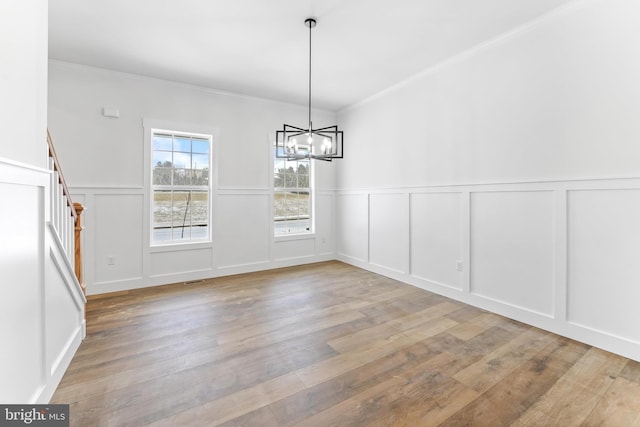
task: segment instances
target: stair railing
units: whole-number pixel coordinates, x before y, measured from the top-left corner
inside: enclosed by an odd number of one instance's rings
[[[81,232],[83,228],[81,220],[81,214],[84,208],[80,203],[73,203],[56,153],[53,144],[51,136],[47,131],[47,139],[49,158],[48,163],[48,167],[51,172],[51,222],[61,244],[62,248],[74,270],[77,278],[84,292],[86,293],[85,285],[83,281],[82,264]]]

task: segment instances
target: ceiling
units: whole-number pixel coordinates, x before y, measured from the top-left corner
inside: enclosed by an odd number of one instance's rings
[[[526,23],[571,0],[230,0],[49,0],[49,56],[53,59],[196,85],[218,90],[302,104],[307,103],[308,77],[308,30],[303,20],[312,15],[319,23],[313,30],[313,106],[338,111],[408,78],[453,56]]]

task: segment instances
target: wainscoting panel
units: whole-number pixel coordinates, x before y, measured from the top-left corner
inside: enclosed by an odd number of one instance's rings
[[[640,189],[604,189],[588,191],[570,191],[568,198],[569,225],[568,234],[568,316],[569,322],[623,337],[640,344]]]
[[[413,285],[640,361],[640,311],[637,307],[640,293],[640,178],[613,178],[557,181],[341,190],[337,192],[338,259],[357,266]],[[370,239],[364,232],[368,228]]]
[[[150,257],[151,270],[150,277],[168,276],[184,273],[190,273],[196,271],[210,271],[212,268],[212,248],[202,248],[187,250],[160,252],[153,252]]]
[[[335,232],[334,223],[335,191],[323,189],[316,194],[316,233],[312,236],[275,241],[273,235],[271,195],[269,189],[227,188],[212,191],[212,241],[189,244],[154,247],[149,244],[150,203],[144,187],[102,187],[78,186],[72,188],[73,198],[85,204],[83,242],[85,256],[84,269],[88,295],[112,292],[263,270],[335,259]]]
[[[55,244],[50,246],[50,249],[46,255],[45,269],[47,280],[45,289],[46,321],[47,328],[46,341],[47,368],[50,375],[54,376],[61,367],[63,372],[70,360],[65,361],[65,357],[73,353],[83,338],[83,332],[81,326],[84,321],[84,301],[79,298],[76,281],[72,271],[66,264],[62,249]],[[53,240],[53,232],[50,232],[48,240]]]
[[[256,193],[252,194],[219,194],[218,199],[218,205],[213,207],[215,214],[214,223],[216,224],[214,237],[214,246],[221,249],[215,252],[217,266],[221,268],[258,263],[268,262],[270,257],[270,234],[269,214],[271,207],[268,193]]]
[[[464,268],[462,214],[462,193],[440,192],[431,193],[415,193],[411,194],[410,206],[411,210],[410,237],[411,275],[419,279],[462,290],[462,269]]]
[[[335,197],[333,192],[329,193],[316,193],[315,217],[316,221],[316,253],[319,255],[335,255],[335,218],[334,214],[335,204]]]
[[[297,238],[293,240],[279,240],[274,243],[274,248],[273,257],[275,261],[285,261],[303,258],[309,258],[315,256],[315,244],[316,240],[313,236],[306,239],[302,238]]]
[[[0,298],[0,328],[3,349],[0,353],[0,401],[8,403],[33,402],[38,398],[37,393],[46,383],[45,363],[44,296],[42,250],[43,242],[42,191],[36,186],[4,183],[0,182],[0,196],[11,203],[3,203],[0,209],[0,220],[5,225],[0,246],[0,257],[2,264],[3,298]]]
[[[369,227],[370,263],[400,273],[408,273],[408,247],[409,233],[408,220],[409,216],[408,205],[408,198],[406,194],[398,193],[394,194],[370,194],[370,223]]]
[[[11,164],[0,159],[0,198],[11,203],[0,204],[0,222],[5,225],[0,244],[0,262],[2,274],[2,294],[0,298],[0,336],[3,344],[0,353],[0,402],[9,404],[48,403],[85,333],[84,314],[84,297],[74,274],[71,260],[67,260],[50,218],[50,171],[19,164]]]
[[[87,212],[93,215],[94,220],[91,224],[95,237],[94,253],[95,267],[95,284],[101,284],[133,279],[142,277],[142,252],[143,242],[141,230],[143,230],[143,220],[142,216],[144,200],[142,194],[95,194],[95,209]]]
[[[503,192],[475,192],[471,196],[471,291],[475,294],[538,313],[551,316],[553,312],[554,262],[554,202],[553,193],[549,191],[528,191],[516,192],[507,191]]]
[[[344,257],[358,261],[368,262],[369,258],[369,222],[369,209],[368,194],[341,194],[337,196],[337,218],[338,236],[337,240],[339,253]]]

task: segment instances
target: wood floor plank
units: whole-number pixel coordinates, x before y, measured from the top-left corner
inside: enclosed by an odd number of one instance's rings
[[[636,427],[640,426],[640,384],[619,377],[612,384],[582,425],[585,427],[614,426]]]
[[[206,425],[213,427],[242,416],[257,409],[262,408],[273,402],[285,398],[305,387],[295,373],[290,373],[283,376],[234,393],[213,401],[176,414],[148,425],[158,427],[192,426],[205,425],[202,420],[206,420]]]
[[[627,360],[619,356],[615,356],[602,350],[592,348],[569,369],[554,385],[547,393],[543,396],[512,425],[517,426],[526,426],[539,425],[568,427],[581,425],[587,416],[606,392],[625,365]]]
[[[395,318],[389,321],[371,328],[366,329],[329,341],[328,344],[337,351],[343,353],[357,348],[379,339],[387,338],[400,332],[415,328],[434,319],[441,317],[451,312],[459,307],[459,304],[455,304],[450,302],[443,302],[418,312]],[[452,326],[458,324],[454,321],[449,319]]]
[[[485,392],[479,395],[475,400],[442,423],[441,427],[451,427],[468,426],[487,427],[508,426],[521,416],[531,405],[553,386],[558,379],[580,358],[585,354],[589,347],[583,344],[560,337],[556,338],[528,360]]]
[[[465,387],[446,374],[447,366],[454,366],[454,356],[442,352],[413,369],[394,376],[386,381],[368,388],[361,393],[310,417],[304,419],[293,425],[300,426],[358,425],[391,425],[399,419],[404,419],[410,409],[415,409],[422,415],[445,420],[447,410],[443,410],[448,404],[452,413],[458,410],[453,408],[464,405],[477,396],[476,392]],[[410,417],[405,421],[410,425],[419,420],[419,417]],[[388,407],[394,407],[393,411],[389,411]],[[439,418],[435,415],[442,412]]]
[[[272,411],[281,425],[290,425],[300,421],[308,416],[325,410],[341,402],[364,392],[370,388],[393,378],[397,378],[414,369],[426,360],[431,360],[439,354],[430,349],[426,341],[421,341],[401,349],[345,373],[306,389],[271,405]]]
[[[334,356],[328,359],[300,370],[296,373],[307,387],[320,383],[369,362],[384,356],[396,350],[413,344],[430,336],[435,335],[456,325],[456,322],[445,318],[437,318],[428,323],[423,327],[419,327],[400,333],[392,335],[387,338],[379,340],[371,341],[366,348],[361,348]]]
[[[629,380],[640,384],[640,362],[629,360],[622,371],[620,376]]]
[[[453,376],[455,379],[480,393],[483,393],[520,366],[536,353],[547,345],[554,338],[551,334],[532,327],[531,329],[490,353],[477,362],[471,365],[462,371]]]
[[[281,427],[281,425],[274,416],[269,408],[270,407],[262,407],[230,420],[221,424],[220,427],[246,427],[250,426],[271,427]]]
[[[451,329],[449,333],[463,340],[468,340],[483,332],[489,328],[503,324],[502,318],[494,314],[485,312],[464,322],[462,322],[456,327]]]
[[[70,403],[72,427],[113,426],[314,426],[403,426],[612,425],[621,424],[636,425],[640,395],[640,363],[635,362],[532,327],[339,262],[329,262],[143,289],[88,300],[87,309],[87,334],[50,403]]]
[[[237,349],[232,347],[217,347],[204,351],[192,353],[188,352],[181,357],[166,360],[161,363],[154,363],[134,369],[125,371],[114,370],[109,374],[96,377],[90,369],[77,374],[68,381],[65,379],[57,391],[57,397],[73,403],[73,395],[90,404],[94,395],[96,400],[105,400],[126,393],[142,395],[145,388],[154,388],[156,379],[176,379],[175,387],[179,386],[182,379],[189,387],[189,382],[195,375],[197,384],[208,379],[215,382],[214,386],[203,384],[210,398],[228,390],[259,381],[311,363],[336,354],[322,341],[309,340],[306,335],[280,343],[276,346],[241,347]],[[228,375],[233,375],[228,385],[224,382]],[[141,361],[149,360],[145,354],[140,356]]]

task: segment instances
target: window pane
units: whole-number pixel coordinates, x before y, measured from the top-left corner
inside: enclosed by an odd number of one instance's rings
[[[281,173],[275,173],[274,176],[274,187],[276,188],[280,188],[284,187],[284,175]]]
[[[285,217],[286,196],[285,193],[279,192],[274,192],[274,213],[275,221],[282,221]]]
[[[171,191],[153,191],[153,204],[152,208],[153,214],[153,218],[154,240],[166,240],[170,239],[170,234],[165,234],[161,233],[156,236],[156,229],[157,231],[170,229],[171,225],[171,209],[172,204],[171,195]]]
[[[283,169],[284,171],[284,163],[285,163],[283,159],[275,159],[274,162],[274,172],[281,172]]]
[[[192,152],[194,153],[209,154],[209,140],[193,139],[192,142]]]
[[[172,151],[172,142],[173,138],[171,136],[158,134],[154,134],[153,139],[153,150],[159,150]]]
[[[209,173],[208,169],[204,169],[206,170],[193,170],[191,171],[192,177],[192,185],[202,186],[203,185],[208,185],[209,179]]]
[[[188,226],[184,227],[172,228],[172,239],[175,241],[186,240],[190,240],[191,238],[191,228]]]
[[[190,213],[190,209],[191,199],[189,191],[175,191],[173,194],[172,219],[172,228],[182,227],[184,225],[190,225],[191,219]]]
[[[189,153],[191,152],[191,140],[190,138],[182,137],[175,137],[174,142],[173,150],[175,151]]]
[[[308,217],[309,213],[309,207],[308,203],[309,199],[308,194],[303,194],[291,193],[287,196],[288,204],[290,207],[291,217],[299,218]]]
[[[209,235],[208,229],[209,229],[208,223],[203,225],[194,225],[191,229],[191,238],[194,239],[207,239]]]
[[[209,203],[209,199],[208,192],[204,191],[193,191],[191,194],[191,222],[192,226],[202,227],[208,225],[209,215],[208,209]]]
[[[153,229],[152,237],[153,241],[158,242],[163,242],[170,241],[172,236],[172,229],[170,228],[160,228],[156,229]]]
[[[165,151],[153,151],[153,163],[154,167],[172,167],[172,153]]]
[[[171,185],[171,168],[161,168],[155,167],[153,170],[153,185]]]
[[[286,171],[285,169],[285,184],[284,186],[288,188],[295,188],[297,185],[297,179],[294,172],[293,167],[290,166]]]
[[[191,169],[191,154],[187,153],[174,152],[173,156],[174,166],[176,168]]]
[[[274,235],[284,235],[289,234],[304,233],[310,231],[310,220],[306,219],[301,220],[296,220],[276,221],[274,225]]]
[[[208,168],[209,164],[209,156],[205,154],[193,154],[192,157],[192,169],[203,169]]]
[[[173,169],[173,185],[191,185],[191,170],[189,169]]]
[[[308,188],[309,186],[309,176],[307,175],[302,174],[298,174],[297,177],[298,180],[297,185],[298,188]]]

